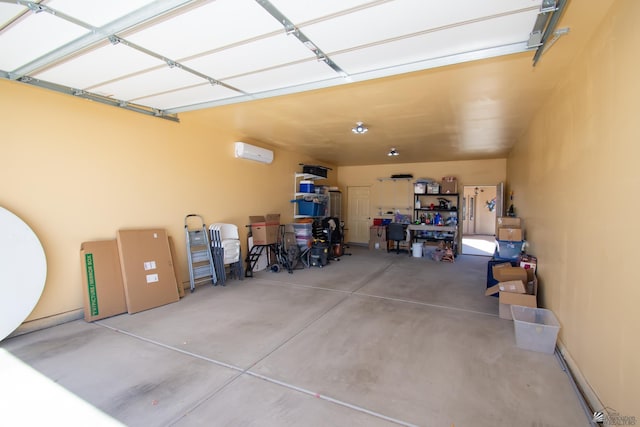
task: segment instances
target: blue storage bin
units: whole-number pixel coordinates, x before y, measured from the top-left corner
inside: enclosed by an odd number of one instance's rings
[[[298,203],[298,215],[315,216],[324,216],[325,210],[325,203],[320,203],[300,199],[292,201]]]
[[[521,253],[524,245],[524,241],[515,241],[497,240],[497,252],[494,256],[494,258],[505,260],[510,260],[517,259]]]
[[[301,181],[300,184],[300,189],[299,191],[303,193],[314,193],[315,189],[315,185],[314,185],[313,181]]]

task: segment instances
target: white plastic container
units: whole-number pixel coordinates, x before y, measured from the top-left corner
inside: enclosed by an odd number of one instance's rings
[[[421,243],[413,243],[412,246],[412,253],[413,257],[417,257],[418,258],[422,257],[423,244]]]
[[[514,323],[516,342],[518,348],[551,354],[554,353],[557,337],[560,328],[560,324],[552,311],[545,309],[528,307],[515,305],[511,305],[511,311]]]

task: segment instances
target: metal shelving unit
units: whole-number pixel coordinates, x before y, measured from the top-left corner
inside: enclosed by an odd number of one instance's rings
[[[327,195],[315,193],[307,193],[299,191],[299,186],[301,181],[314,181],[327,179],[324,177],[306,173],[295,173],[294,182],[294,200],[307,199],[307,198],[314,199],[318,199],[323,201],[325,209],[317,215],[303,215],[299,213],[299,203],[293,203],[293,218],[305,218],[322,217],[326,216]]]

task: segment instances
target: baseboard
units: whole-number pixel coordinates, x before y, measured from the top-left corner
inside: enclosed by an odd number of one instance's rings
[[[72,321],[84,318],[84,309],[78,309],[67,312],[30,321],[22,323],[14,332],[12,332],[7,338],[19,336],[39,330],[48,328]]]
[[[557,344],[558,349],[564,360],[582,396],[592,412],[597,410],[601,410],[604,406],[595,392],[589,384],[567,349],[562,342],[558,339]]]

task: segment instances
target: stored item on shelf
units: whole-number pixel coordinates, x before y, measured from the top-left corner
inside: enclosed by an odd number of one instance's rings
[[[440,190],[440,185],[437,183],[428,183],[426,189],[426,193],[429,194],[439,194]]]
[[[276,243],[279,231],[280,221],[280,214],[268,214],[265,216],[250,216],[250,223],[253,240],[253,245],[267,245]]]
[[[498,240],[509,241],[523,241],[523,232],[521,228],[498,228]]]
[[[326,178],[327,176],[327,170],[331,168],[328,168],[323,166],[315,165],[304,165],[303,163],[303,173],[308,174],[310,174]]]
[[[523,349],[552,354],[554,353],[560,325],[557,319],[551,310],[517,305],[511,305],[510,309],[514,322],[514,326],[516,341],[516,346]]]
[[[458,192],[457,187],[457,179],[454,177],[449,176],[447,177],[443,177],[441,182],[440,185],[440,193],[445,194],[455,194]]]
[[[315,186],[313,181],[303,180],[304,181],[300,181],[299,187],[299,191],[302,193],[314,193],[315,189]]]
[[[426,194],[427,184],[426,182],[417,182],[415,183],[414,184],[414,193],[417,194]]]

